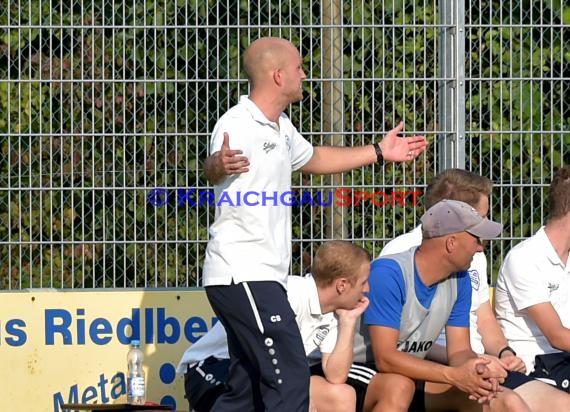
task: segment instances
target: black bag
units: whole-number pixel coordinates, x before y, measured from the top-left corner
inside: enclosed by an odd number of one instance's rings
[[[535,367],[530,376],[548,381],[551,380],[555,382],[557,387],[562,390],[570,393],[570,353],[566,352],[557,352],[548,354],[536,355],[535,360]]]
[[[217,398],[223,394],[227,389],[226,382],[230,363],[230,359],[217,359],[214,357],[209,357],[193,367],[189,367],[185,375],[185,396],[189,402],[191,410],[199,412],[209,412],[212,408]]]

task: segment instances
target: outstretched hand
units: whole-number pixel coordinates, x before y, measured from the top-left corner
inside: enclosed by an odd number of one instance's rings
[[[404,129],[404,123],[400,122],[395,128],[389,131],[379,144],[385,161],[397,162],[414,160],[418,156],[426,149],[428,142],[424,136],[399,137],[399,133]]]

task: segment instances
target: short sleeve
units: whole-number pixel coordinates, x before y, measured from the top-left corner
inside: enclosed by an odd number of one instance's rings
[[[518,257],[518,250],[513,250],[507,257],[501,269],[501,274],[505,283],[506,288],[509,292],[516,310],[520,311],[537,304],[551,301],[546,288],[544,288],[540,270],[532,263],[528,262],[522,257]]]
[[[328,333],[319,346],[320,353],[331,353],[335,348],[338,335],[338,323],[335,316],[330,324],[330,328]]]
[[[374,261],[371,266],[371,270],[369,279],[370,289],[369,298],[370,302],[368,307],[364,314],[364,323],[370,325],[384,326],[396,329],[400,329],[400,324],[401,316],[406,297],[405,284],[401,269],[397,262],[391,259],[381,258]]]
[[[471,305],[472,289],[471,280],[468,272],[463,272],[457,275],[458,287],[458,294],[447,323],[447,326],[459,327],[463,327],[470,328],[470,317],[469,319]]]
[[[470,273],[474,270],[477,274],[477,279],[472,279],[472,283],[474,283],[473,288],[477,294],[477,307],[473,309],[477,310],[480,305],[489,300],[489,289],[487,269],[487,263],[486,256],[481,252],[477,252],[473,258],[472,264],[470,269]]]
[[[293,171],[298,170],[308,163],[312,157],[314,149],[311,143],[306,140],[297,130],[296,128],[292,127],[292,131],[293,130],[290,144],[291,146],[291,163]]]

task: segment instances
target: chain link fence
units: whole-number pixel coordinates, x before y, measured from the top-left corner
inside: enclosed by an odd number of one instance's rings
[[[494,273],[511,244],[532,234],[545,221],[544,191],[556,167],[570,160],[570,109],[563,96],[570,85],[570,6],[558,1],[495,1],[463,2],[323,1],[290,0],[281,2],[193,1],[161,2],[21,0],[0,5],[0,289],[59,288],[192,287],[201,285],[201,265],[215,208],[201,198],[211,190],[200,169],[208,153],[209,136],[217,119],[248,90],[239,56],[251,41],[265,34],[287,38],[300,47],[308,77],[304,84],[304,99],[287,110],[302,134],[314,144],[362,145],[371,143],[403,119],[406,134],[425,134],[431,143],[428,151],[413,163],[372,166],[338,176],[318,177],[294,174],[292,184],[303,204],[293,206],[293,275],[308,271],[315,248],[326,239],[337,237],[356,241],[376,256],[387,240],[415,227],[423,210],[421,192],[437,170],[456,165],[492,178],[496,187],[492,200],[492,216],[505,222],[504,238],[490,243],[490,263]],[[341,187],[343,206],[318,204],[318,193],[333,193]],[[404,193],[393,206],[391,200]]]
[[[502,241],[489,244],[490,264],[495,278],[503,257],[512,246],[535,233],[548,216],[547,192],[555,169],[570,162],[570,102],[563,97],[570,92],[570,6],[567,2],[553,1],[509,1],[500,2],[474,1],[466,11],[465,87],[465,168],[491,178],[495,185],[494,193],[491,199],[491,214],[505,225]]]

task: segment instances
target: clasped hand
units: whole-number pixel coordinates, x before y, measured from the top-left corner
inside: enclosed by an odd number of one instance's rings
[[[458,368],[458,379],[456,386],[468,394],[470,399],[482,403],[486,403],[493,399],[502,389],[499,385],[504,382],[507,375],[507,370],[500,361],[485,357],[479,357],[466,362]]]

